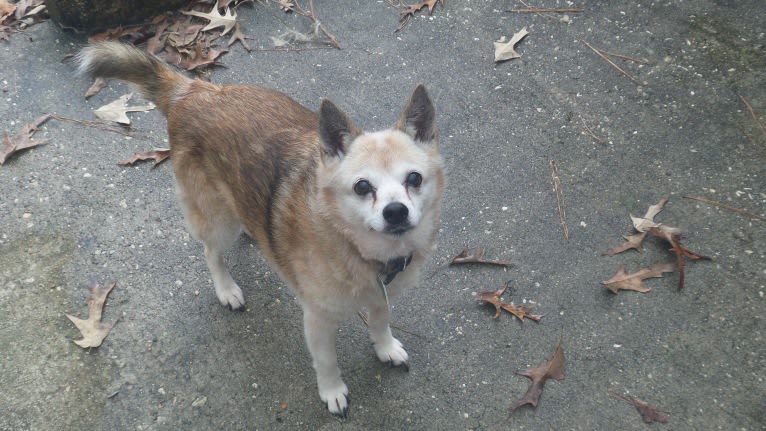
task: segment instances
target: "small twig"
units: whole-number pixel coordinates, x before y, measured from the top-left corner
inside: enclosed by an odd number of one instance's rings
[[[582,8],[544,8],[532,7],[528,7],[524,9],[520,9],[506,10],[506,12],[517,13],[581,13],[585,10]]]
[[[103,123],[92,121],[75,119],[57,114],[51,114],[51,118],[56,120],[70,122],[93,128],[94,128],[120,134],[124,136],[132,137],[133,135],[130,133],[118,128],[112,127]]]
[[[609,59],[602,51],[592,46],[584,40],[580,40],[600,57],[615,68],[621,73],[633,81],[638,82],[636,78]]]
[[[317,27],[320,30],[329,38],[331,44],[338,49],[342,49],[336,38],[326,28],[318,19],[316,15],[316,12],[314,7],[313,0],[308,0],[309,11],[308,12],[300,6],[297,0],[296,0],[292,10],[299,14],[312,20],[312,21]]]
[[[534,13],[534,14],[544,18],[555,19],[557,19],[555,15],[546,15],[543,13],[539,11],[533,11],[529,13]],[[519,2],[518,3],[522,4],[527,10],[536,9],[536,8],[530,6],[522,0],[516,0]]]
[[[611,52],[602,50],[599,51],[605,55],[618,58],[635,62],[642,64],[648,64],[648,60],[640,59],[621,54]]]
[[[765,139],[766,139],[766,127],[760,119],[756,114],[750,103],[749,103],[745,97],[740,95],[739,97],[744,104],[751,115],[756,124],[760,129]]]
[[[585,119],[580,116],[581,121],[582,123],[582,127],[578,126],[580,125],[575,124],[574,127],[584,131],[582,132],[589,136],[598,143],[600,144],[604,144],[604,140],[596,135],[588,126],[585,121]]]
[[[400,331],[419,338],[423,338],[423,336],[405,329],[399,326],[394,324],[390,324],[390,328],[396,329]],[[368,326],[368,315],[361,311],[358,311],[357,314],[361,319],[366,326]]]
[[[556,163],[554,160],[550,160],[549,164],[551,168],[551,179],[553,187],[557,202],[557,206],[560,218],[560,221],[564,235],[565,239],[568,240],[569,238],[569,230],[567,225],[566,218],[565,210],[563,204],[563,194],[561,188],[560,181],[558,175],[558,171]]]
[[[254,48],[250,51],[259,52],[297,52],[315,50],[322,50],[335,49],[334,47],[330,46],[301,47],[303,48],[284,46],[286,47],[268,48]]]
[[[761,216],[739,208],[734,207],[718,202],[707,199],[702,197],[694,196],[683,196],[683,198],[697,201],[705,203],[711,205],[727,209],[750,218],[762,221],[766,221],[766,217]]]

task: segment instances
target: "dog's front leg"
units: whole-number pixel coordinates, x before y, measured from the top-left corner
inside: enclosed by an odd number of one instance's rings
[[[337,363],[336,334],[339,322],[319,312],[314,312],[304,305],[304,329],[307,345],[312,358],[314,368],[316,372],[318,389],[321,400],[325,402],[329,411],[333,414],[343,418],[347,417],[349,401],[348,394],[348,389],[341,377],[341,373]]]
[[[390,325],[390,311],[387,304],[378,304],[369,308],[368,330],[370,338],[374,344],[375,351],[379,359],[383,362],[396,367],[401,367],[408,371],[408,355],[403,347],[401,342],[392,336]]]

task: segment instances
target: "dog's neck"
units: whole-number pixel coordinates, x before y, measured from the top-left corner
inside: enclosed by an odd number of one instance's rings
[[[378,285],[385,301],[387,307],[389,306],[389,302],[387,290],[387,285],[392,282],[398,273],[403,272],[412,260],[413,254],[411,254],[405,257],[399,257],[391,259],[384,263],[382,261],[383,267],[377,277]]]
[[[397,274],[405,270],[412,260],[413,254],[407,256],[403,256],[391,259],[384,263],[379,275],[379,279],[384,285],[388,285],[393,281]]]

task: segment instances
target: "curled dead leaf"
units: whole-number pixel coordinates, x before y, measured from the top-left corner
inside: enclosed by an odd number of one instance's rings
[[[155,105],[150,102],[146,105],[136,106],[127,106],[128,101],[132,97],[133,93],[129,93],[106,105],[100,107],[93,112],[99,118],[103,120],[116,122],[121,124],[130,125],[130,119],[126,116],[127,112],[143,112],[154,109]]]
[[[614,276],[600,283],[615,294],[620,290],[631,290],[643,293],[651,291],[651,289],[643,286],[642,281],[648,278],[662,278],[664,273],[671,273],[675,270],[672,264],[666,264],[656,263],[650,268],[645,268],[633,273],[626,273],[625,269],[625,265],[621,265]]]
[[[501,300],[501,297],[509,286],[509,282],[507,282],[502,289],[495,291],[482,292],[477,295],[477,300],[494,306],[496,311],[494,318],[499,318],[502,309],[516,317],[521,321],[525,318],[536,321],[539,321],[544,316],[532,314],[531,309],[528,307],[516,305],[511,303],[507,303]]]
[[[523,397],[510,406],[510,411],[513,412],[520,407],[527,404],[536,407],[542,394],[544,385],[549,378],[560,380],[564,379],[564,374],[565,358],[563,349],[560,341],[554,353],[544,364],[537,367],[515,372],[516,374],[524,376],[532,380],[531,384]]]
[[[52,117],[49,113],[37,118],[34,122],[25,124],[21,131],[12,137],[7,132],[4,132],[3,142],[0,148],[0,165],[3,165],[11,155],[23,150],[38,146],[47,142],[47,140],[35,140],[31,139],[40,126]]]
[[[117,164],[121,166],[132,165],[140,161],[149,160],[154,160],[154,164],[153,164],[151,169],[153,169],[166,160],[170,157],[170,149],[156,148],[150,151],[135,153],[132,157],[119,161]]]
[[[504,36],[499,40],[494,42],[495,54],[494,62],[500,62],[516,58],[520,58],[521,56],[515,49],[515,45],[519,43],[522,39],[528,35],[528,32],[525,27],[513,35],[509,41],[506,41]]]
[[[116,282],[103,289],[96,283],[92,288],[92,296],[86,301],[88,306],[88,319],[81,319],[72,315],[66,315],[75,325],[80,331],[82,338],[77,340],[73,340],[76,344],[83,348],[96,347],[100,346],[105,338],[107,336],[117,320],[111,323],[105,323],[101,322],[104,304],[108,295],[116,285]]]

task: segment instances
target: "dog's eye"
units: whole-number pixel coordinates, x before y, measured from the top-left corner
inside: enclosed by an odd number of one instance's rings
[[[356,194],[360,196],[364,196],[372,192],[372,185],[366,180],[363,179],[356,182],[353,189]]]
[[[407,175],[406,180],[405,182],[408,187],[418,187],[421,185],[422,181],[422,176],[420,173],[416,172],[412,172]]]

